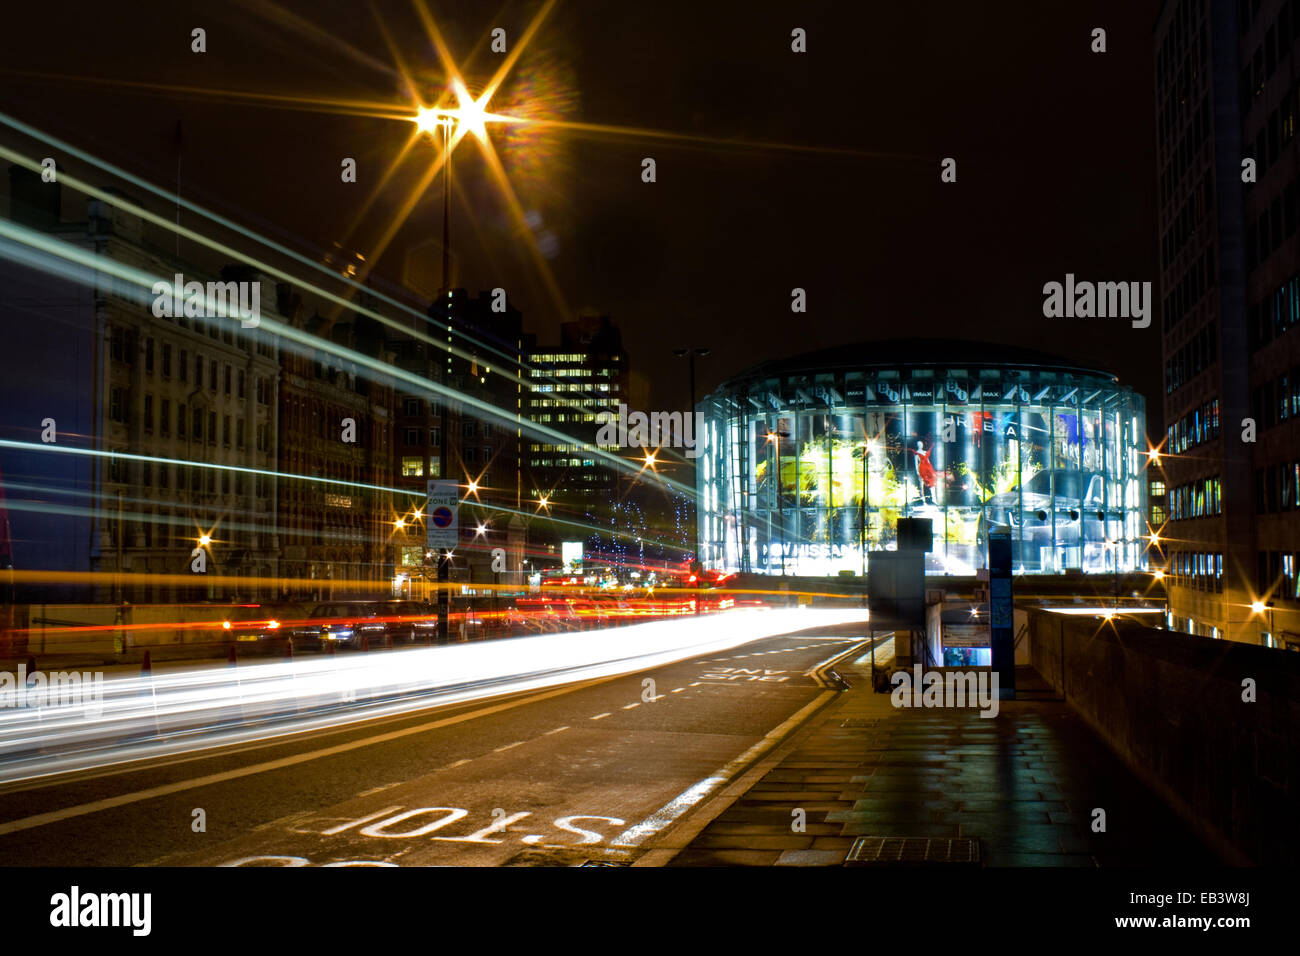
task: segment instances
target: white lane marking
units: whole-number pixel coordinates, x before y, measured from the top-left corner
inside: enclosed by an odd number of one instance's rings
[[[515,742],[501,747],[495,748],[493,752],[503,752],[523,744],[526,741],[517,741]]]
[[[395,805],[361,818],[350,821],[329,829],[321,831],[321,835],[335,835],[360,824],[369,822],[377,818],[385,816],[400,809],[400,805]]]
[[[679,687],[672,690],[671,693],[677,693],[681,692],[685,690],[685,687]]]
[[[644,820],[620,834],[610,842],[610,846],[635,846],[674,823],[685,813],[722,785],[728,782],[746,766],[773,747],[793,729],[837,693],[833,691],[824,691],[743,753],[709,776],[695,783]]]
[[[610,712],[606,712],[591,717],[590,720],[598,720],[610,716],[611,714]]]
[[[640,706],[640,702],[626,705],[621,709],[628,710],[633,709]]]
[[[701,682],[696,681],[690,684],[691,687],[699,686]]]
[[[591,683],[583,683],[445,718],[316,750],[137,791],[6,822],[0,824],[0,836],[138,802],[288,767],[390,741],[520,707],[605,682],[614,678],[603,678]]]
[[[545,733],[544,735],[552,735],[563,731],[569,729],[569,725],[565,725],[554,729]]]
[[[455,761],[442,769],[451,769],[456,767],[461,766],[470,762],[470,758],[466,758]]]
[[[531,815],[531,811],[522,811],[509,816],[503,815],[497,817],[494,811],[494,821],[486,827],[464,837],[434,837],[430,839],[446,842],[454,842],[499,844],[505,841],[486,839],[492,834],[506,831],[510,824]]]

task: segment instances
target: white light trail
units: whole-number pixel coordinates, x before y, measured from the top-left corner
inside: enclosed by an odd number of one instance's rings
[[[642,670],[691,657],[705,656],[760,639],[803,629],[867,622],[865,609],[794,608],[786,609],[747,608],[611,628],[397,651],[349,654],[195,670],[162,672],[151,676],[106,676],[102,683],[102,699],[89,703],[0,708],[0,784],[342,727],[352,722]]]

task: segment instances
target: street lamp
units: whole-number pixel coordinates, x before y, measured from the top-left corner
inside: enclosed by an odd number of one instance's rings
[[[1249,606],[1254,614],[1265,614],[1268,630],[1267,634],[1269,642],[1266,646],[1273,646],[1274,642],[1273,621],[1273,614],[1274,602],[1256,600]]]
[[[779,419],[777,430],[768,432],[766,438],[768,443],[774,445],[776,462],[774,489],[781,539],[781,559],[782,577],[786,575],[786,550],[784,511],[784,504],[781,492],[782,475],[781,470],[781,439],[790,437],[790,433],[779,429]]]

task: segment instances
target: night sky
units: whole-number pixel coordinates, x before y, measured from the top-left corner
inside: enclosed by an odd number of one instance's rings
[[[1148,394],[1150,419],[1160,421],[1159,316],[1143,331],[1120,319],[1044,319],[1041,286],[1070,272],[1093,281],[1147,280],[1156,285],[1152,39],[1157,0],[1104,3],[795,3],[560,0],[489,106],[497,112],[700,137],[702,141],[614,133],[492,127],[491,135],[560,297],[551,295],[474,142],[456,149],[452,237],[458,286],[505,289],[543,343],[554,338],[559,321],[587,307],[616,317],[652,408],[683,407],[686,364],[670,356],[674,345],[710,346],[714,354],[699,365],[700,390],[765,359],[848,342],[894,336],[959,337],[1025,345],[1108,367]],[[419,144],[348,235],[366,197],[412,133],[405,122],[210,94],[215,90],[411,108],[384,29],[411,73],[431,92],[444,85],[437,58],[411,2],[248,2],[25,5],[10,7],[0,42],[0,109],[169,189],[177,182],[177,121],[181,121],[181,193],[316,259],[338,244],[368,256],[378,284],[405,283],[428,294],[438,286],[441,180],[435,180],[381,257],[374,247],[435,153]],[[488,50],[491,29],[503,26],[513,47],[541,3],[428,2],[427,8],[476,94],[503,57]],[[341,158],[358,159],[358,184],[340,182]],[[940,183],[940,159],[958,160],[957,183]],[[790,314],[793,287],[807,290],[808,314]],[[1089,52],[1092,28],[1106,28],[1108,53]],[[190,52],[190,30],[207,30],[207,53]],[[641,159],[656,158],[658,182],[641,182]],[[790,52],[794,27],[807,30],[808,53]],[[31,142],[0,129],[0,142],[28,147]],[[84,217],[84,204],[69,196],[66,214]]]

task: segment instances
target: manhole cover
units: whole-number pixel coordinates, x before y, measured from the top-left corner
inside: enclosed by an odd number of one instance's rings
[[[925,865],[948,864],[980,865],[979,841],[975,839],[939,839],[896,837],[868,837],[857,838],[845,858],[845,865]]]

